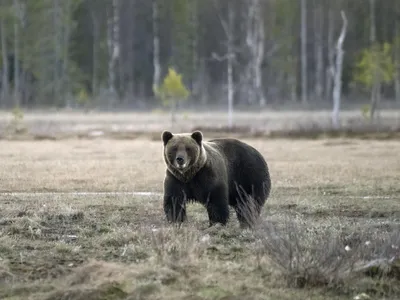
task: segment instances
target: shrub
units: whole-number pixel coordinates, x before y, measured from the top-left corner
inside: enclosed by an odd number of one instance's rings
[[[154,86],[153,90],[156,96],[161,99],[163,105],[171,108],[171,123],[175,123],[175,113],[178,103],[187,99],[189,95],[189,91],[186,88],[182,81],[182,75],[178,74],[173,68],[169,68],[167,76],[164,79],[161,87]]]

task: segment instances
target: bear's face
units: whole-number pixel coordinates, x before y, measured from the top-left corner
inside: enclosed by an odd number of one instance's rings
[[[164,146],[164,159],[167,165],[172,168],[178,170],[183,173],[197,163],[202,152],[202,139],[203,137],[201,131],[196,131],[191,134],[173,134],[167,130],[162,133],[162,138]]]

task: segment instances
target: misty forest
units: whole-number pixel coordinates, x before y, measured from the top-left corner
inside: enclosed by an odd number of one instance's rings
[[[112,108],[125,107],[142,109],[161,105],[153,89],[160,85],[171,67],[176,71],[189,93],[185,105],[200,106],[208,105],[226,106],[228,100],[238,107],[262,107],[270,105],[303,104],[331,107],[336,75],[340,77],[340,94],[346,103],[365,103],[374,107],[381,101],[400,101],[400,2],[395,0],[339,0],[335,1],[325,0],[151,0],[3,0],[0,7],[1,63],[1,107],[76,107]],[[345,34],[340,44],[340,35],[344,28]],[[341,66],[337,66],[339,54],[342,61]]]

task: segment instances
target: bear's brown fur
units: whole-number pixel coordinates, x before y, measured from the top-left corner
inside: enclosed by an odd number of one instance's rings
[[[210,226],[216,223],[226,224],[229,218],[229,205],[235,209],[238,220],[242,226],[252,226],[248,213],[252,212],[252,219],[258,217],[264,204],[270,193],[271,183],[268,166],[261,154],[253,147],[236,139],[216,139],[208,141],[203,141],[203,134],[199,131],[187,134],[173,134],[168,131],[163,131],[162,138],[164,147],[163,154],[167,169],[164,184],[164,211],[168,220],[174,222],[182,222],[186,220],[186,204],[188,200],[200,202],[206,207],[209,218]]]

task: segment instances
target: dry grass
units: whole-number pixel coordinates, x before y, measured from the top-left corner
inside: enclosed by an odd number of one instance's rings
[[[128,138],[139,133],[158,133],[171,125],[169,112],[158,111],[150,112],[120,112],[116,113],[108,112],[94,112],[86,114],[78,111],[38,112],[25,111],[21,126],[28,130],[10,138],[8,127],[13,121],[13,115],[8,112],[0,111],[0,137],[18,139],[22,138],[47,139],[59,139],[71,136],[90,137],[91,133],[100,131],[107,136],[117,138]],[[279,136],[284,132],[299,135],[313,136],[331,127],[331,111],[326,110],[316,111],[282,111],[266,110],[255,112],[238,111],[234,111],[234,124],[240,130],[245,129],[247,135],[255,133],[272,134],[276,131]],[[227,125],[227,112],[221,111],[203,112],[195,110],[191,111],[179,111],[176,122],[171,130],[178,131],[189,131],[199,127],[212,128],[211,132],[222,128]],[[367,123],[359,109],[341,112],[341,118],[342,126],[349,128],[355,128],[362,124]],[[393,110],[380,110],[379,126],[399,129],[400,125],[400,111],[392,109]]]
[[[188,207],[188,223],[179,228],[166,224],[163,215],[161,197],[156,194],[148,196],[124,194],[73,194],[77,191],[105,192],[160,191],[165,170],[161,155],[161,142],[146,139],[126,140],[71,140],[57,141],[0,141],[0,278],[0,299],[287,299],[350,299],[363,292],[374,298],[396,299],[400,296],[399,279],[393,270],[384,277],[364,275],[353,270],[365,261],[396,255],[398,236],[394,230],[398,229],[400,217],[400,200],[398,183],[400,142],[394,141],[326,140],[311,141],[267,140],[247,140],[264,154],[270,165],[273,183],[271,196],[263,212],[260,225],[253,231],[240,229],[233,213],[227,227],[208,228],[207,214],[201,206],[193,204]],[[332,257],[349,256],[337,263]],[[70,193],[32,193],[49,191]]]
[[[398,245],[400,245],[400,225],[394,221],[387,223],[385,230],[364,222],[360,227],[342,221],[331,218],[324,222],[315,223],[304,217],[292,215],[290,220],[287,216],[265,220],[257,230],[257,235],[262,245],[261,249],[262,253],[266,253],[269,257],[281,271],[289,287],[308,287],[325,286],[336,289],[347,289],[349,281],[360,279],[359,274],[364,273],[386,279],[396,281],[400,280],[400,253]],[[395,285],[396,293],[400,291]]]
[[[161,192],[165,168],[162,158],[162,146],[160,141],[150,141],[146,139],[137,139],[132,141],[106,140],[71,140],[35,142],[29,141],[0,141],[0,157],[2,164],[0,171],[1,184],[0,192],[77,191],[144,191]],[[311,188],[314,196],[323,193],[328,194],[355,194],[359,196],[381,193],[395,193],[399,191],[396,177],[399,173],[398,154],[400,143],[396,141],[325,140],[311,141],[272,140],[268,141],[259,139],[249,141],[265,155],[271,167],[275,193],[278,191],[293,192],[297,197],[304,189],[308,195],[310,190],[304,188]]]

